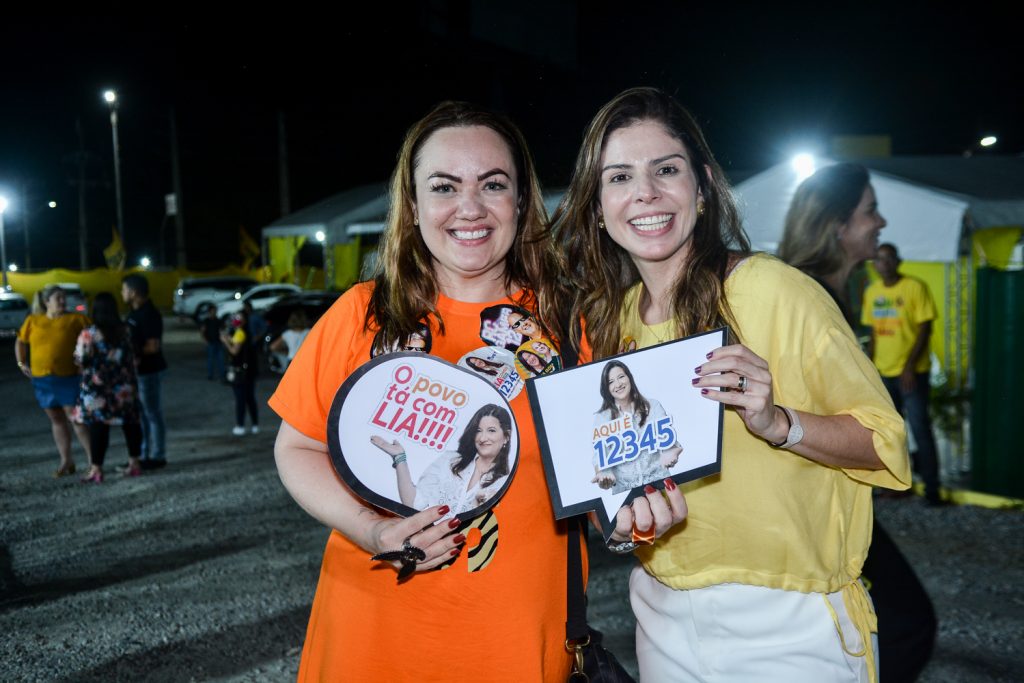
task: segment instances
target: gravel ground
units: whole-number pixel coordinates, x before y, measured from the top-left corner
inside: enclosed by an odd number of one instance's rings
[[[232,437],[233,403],[229,387],[206,381],[202,347],[193,328],[170,321],[166,344],[171,367],[164,384],[170,465],[165,470],[127,481],[112,475],[100,486],[49,477],[58,462],[46,419],[13,363],[9,340],[0,347],[0,386],[4,387],[0,420],[0,634],[0,681],[110,682],[115,681],[293,681],[327,531],[299,510],[281,487],[273,466],[272,447],[278,421],[264,406],[262,434]],[[878,502],[878,515],[906,553],[935,601],[941,624],[935,655],[921,680],[948,683],[1024,680],[1024,553],[1022,513],[965,507],[928,509],[915,499]],[[625,584],[631,562],[592,548],[591,622],[606,633],[609,647],[632,669],[633,625]],[[125,460],[121,437],[114,434],[107,469]],[[258,384],[258,397],[267,400],[276,378],[263,377]],[[85,456],[76,448],[81,468]]]

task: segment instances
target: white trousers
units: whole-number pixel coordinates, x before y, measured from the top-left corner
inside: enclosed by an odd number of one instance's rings
[[[674,590],[653,579],[640,567],[634,568],[630,578],[630,599],[637,619],[636,642],[640,679],[644,683],[772,683],[870,683],[862,640],[847,611],[841,594],[804,593],[737,584],[727,584],[689,590]],[[873,649],[877,663],[877,637],[872,633]],[[843,636],[838,632],[829,603],[833,609]]]

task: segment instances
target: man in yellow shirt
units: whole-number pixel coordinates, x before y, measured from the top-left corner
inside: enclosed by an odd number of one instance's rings
[[[941,504],[937,454],[928,409],[930,360],[928,350],[933,321],[937,316],[935,305],[926,285],[918,279],[900,274],[898,269],[901,262],[894,244],[881,244],[873,262],[881,278],[865,290],[862,311],[862,323],[872,328],[870,353],[896,408],[904,413],[917,445],[917,451],[913,458],[914,469],[924,481],[926,497],[929,504]]]

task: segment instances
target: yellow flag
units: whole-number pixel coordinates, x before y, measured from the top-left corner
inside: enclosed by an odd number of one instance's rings
[[[256,241],[252,239],[244,228],[239,226],[239,250],[243,260],[242,269],[249,270],[256,259],[260,257],[261,251],[260,246]]]
[[[126,253],[117,229],[113,226],[112,231],[112,242],[102,251],[109,269],[118,271],[123,270],[126,262]]]

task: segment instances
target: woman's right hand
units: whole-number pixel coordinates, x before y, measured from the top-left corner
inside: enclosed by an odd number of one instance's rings
[[[615,529],[611,535],[611,539],[620,542],[632,540],[634,529],[641,531],[654,530],[653,539],[659,538],[672,528],[686,519],[688,510],[684,495],[672,479],[664,479],[664,490],[659,490],[650,485],[645,486],[645,495],[635,498],[630,504],[619,509],[615,521]]]
[[[26,363],[23,363],[19,368],[22,374],[29,379],[32,379],[33,377],[30,366]]]
[[[420,572],[432,570],[458,554],[466,539],[464,534],[453,535],[455,531],[462,523],[457,517],[437,522],[450,513],[449,505],[431,507],[407,518],[389,517],[381,519],[375,523],[370,533],[372,546],[371,555],[401,550],[406,540],[413,546],[423,551],[426,558],[417,562],[415,571]],[[397,560],[388,563],[396,569],[401,569],[402,563]]]
[[[376,435],[370,437],[371,443],[382,450],[393,458],[405,452],[404,447],[396,440],[391,441],[390,443],[381,437]]]

